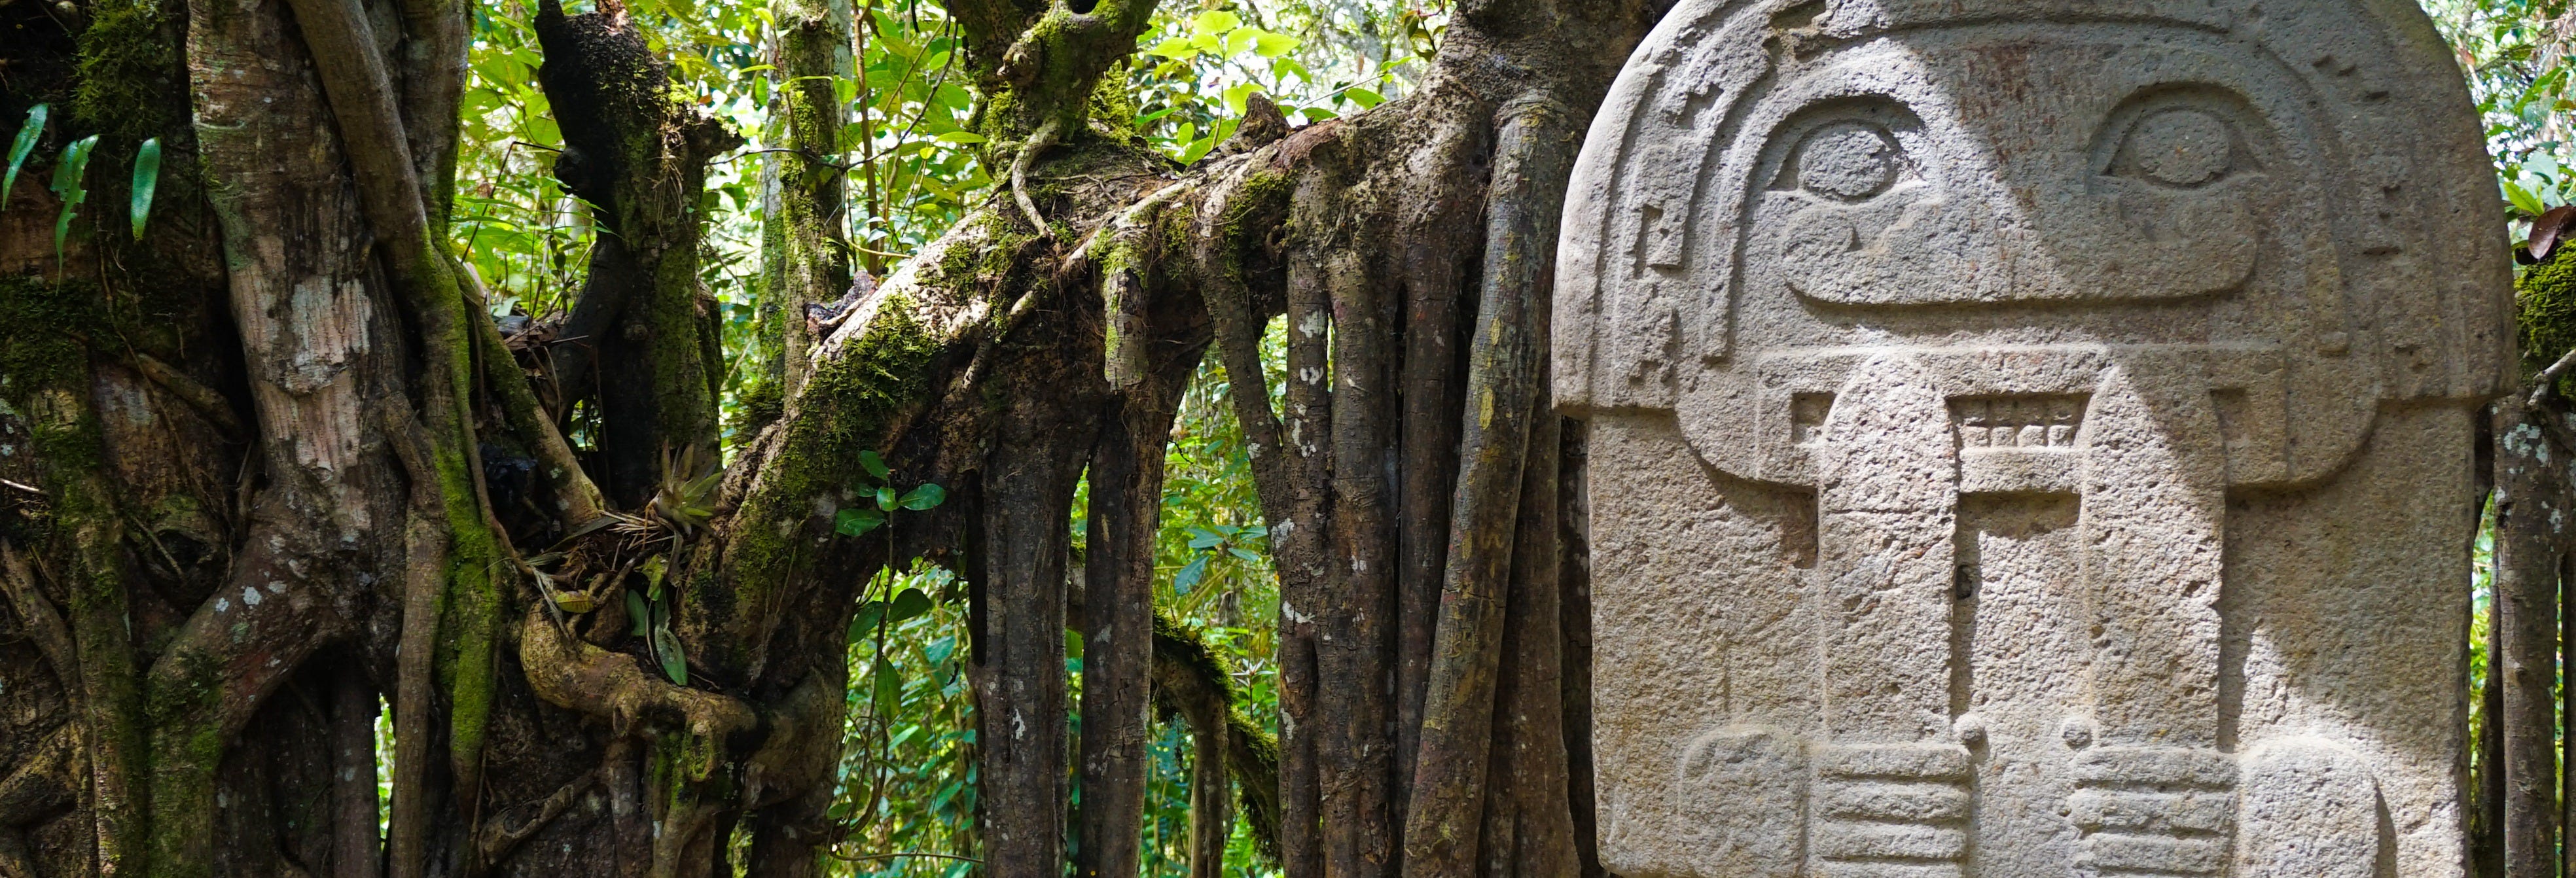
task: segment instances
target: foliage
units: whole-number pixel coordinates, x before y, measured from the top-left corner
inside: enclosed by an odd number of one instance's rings
[[[952,571],[921,562],[880,570],[869,580],[850,633],[847,739],[832,816],[843,828],[826,872],[854,876],[967,875],[976,856],[974,720],[967,677],[966,585]],[[1364,109],[1408,91],[1424,74],[1445,26],[1446,0],[1166,0],[1126,75],[1136,134],[1181,163],[1196,161],[1230,136],[1252,92],[1267,93],[1301,124]],[[883,276],[993,193],[994,169],[982,165],[970,123],[977,98],[958,58],[960,29],[937,0],[853,0],[852,74],[833,81],[842,112],[841,154],[815,157],[846,173],[846,237],[858,268]],[[454,247],[493,292],[493,314],[558,319],[577,295],[596,234],[587,208],[552,177],[563,139],[537,79],[532,0],[476,4],[449,234]],[[774,211],[784,125],[774,15],[765,1],[628,0],[627,10],[668,66],[673,90],[744,132],[753,143],[714,162],[702,202],[709,224],[701,281],[720,307],[727,372],[721,400],[730,424],[744,404],[744,366],[764,296],[763,224]],[[1165,611],[1211,634],[1254,722],[1274,729],[1277,585],[1242,437],[1227,401],[1234,385],[1211,363],[1193,379],[1169,448],[1155,599]],[[1186,874],[1190,744],[1178,721],[1157,725],[1144,843],[1152,875]],[[835,514],[835,529],[850,538],[889,538],[905,512],[936,507],[945,495],[935,484],[897,489],[882,459],[870,453],[853,479],[864,500]],[[652,632],[671,596],[648,588],[631,611],[675,680],[687,670]],[[1239,820],[1227,874],[1271,874]],[[1275,372],[1284,353],[1284,328],[1274,326],[1264,350]],[[703,504],[679,496],[669,506],[683,526]],[[678,484],[685,495],[701,465],[688,464]],[[1281,381],[1257,384],[1275,397]]]
[[[2566,0],[2421,0],[2454,49],[2485,124],[2488,143],[2498,167],[2500,187],[2511,211],[2523,221],[2576,198],[2576,175],[2569,167],[2576,159],[2567,112],[2576,109],[2576,93],[2571,93],[2567,51],[2576,35],[2576,18]]]
[[[1134,124],[1156,146],[1184,163],[1195,162],[1231,136],[1251,92],[1267,93],[1293,121],[1314,122],[1370,107],[1409,88],[1425,72],[1443,26],[1445,4],[1376,0],[1320,0],[1316,2],[1273,4],[1266,14],[1248,3],[1166,3],[1129,73],[1129,90],[1140,108]]]

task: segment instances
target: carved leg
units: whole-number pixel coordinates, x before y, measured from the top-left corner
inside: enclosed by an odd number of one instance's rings
[[[1889,358],[1864,365],[1838,395],[1819,450],[1819,564],[1827,745],[1817,752],[1809,821],[1810,872],[1822,878],[1956,878],[1964,873],[1973,791],[1969,752],[1948,740],[1952,717],[1952,599],[1958,456],[1946,399],[1908,359]]]
[[[2068,814],[2081,836],[2075,874],[2220,875],[2228,858],[2237,767],[2233,756],[2219,751],[2222,723],[2218,702],[2219,621],[2226,472],[2217,420],[2196,364],[2157,358],[2126,363],[2105,372],[2088,421],[2083,483],[2084,577],[2090,603],[2092,716],[2069,721],[2066,742],[2076,750]]]

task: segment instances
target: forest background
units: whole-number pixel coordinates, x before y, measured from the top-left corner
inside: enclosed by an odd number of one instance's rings
[[[967,621],[955,574],[934,565],[879,571],[852,629],[844,754],[831,815],[848,833],[830,847],[838,875],[964,876],[975,871],[977,778],[964,650]],[[1168,0],[1159,5],[1140,52],[1123,70],[1137,131],[1174,160],[1194,163],[1228,141],[1260,95],[1298,126],[1350,114],[1408,93],[1427,71],[1451,16],[1447,0]],[[850,75],[829,77],[843,128],[833,163],[846,167],[846,238],[857,268],[881,278],[953,225],[1008,175],[981,162],[957,24],[936,0],[851,0]],[[721,309],[726,451],[764,404],[752,370],[756,326],[783,276],[779,191],[786,129],[776,18],[767,0],[627,0],[625,8],[669,67],[673,86],[747,140],[709,165],[702,281]],[[540,81],[534,2],[498,0],[475,3],[449,242],[488,286],[495,320],[542,322],[571,308],[597,242],[589,206],[565,190],[552,165],[565,142]],[[1276,733],[1279,588],[1250,463],[1230,395],[1283,393],[1285,322],[1273,321],[1261,349],[1269,374],[1239,382],[1211,356],[1190,381],[1169,444],[1154,588],[1158,610],[1208,647],[1251,724]],[[2499,179],[2498,242],[2520,240],[2533,217],[2576,200],[2575,94],[2569,84],[2576,20],[2567,0],[2423,0],[2455,50],[2485,119]],[[1158,716],[1152,731],[1142,863],[1146,875],[1189,875],[1192,748],[1180,717]],[[7,158],[13,179],[23,166],[78,185],[93,140],[30,156],[45,120],[31,115]],[[1225,855],[1225,875],[1276,875],[1248,821],[1236,821]],[[2485,686],[2485,611],[2473,636],[2473,686]],[[158,166],[154,143],[100,167]],[[130,186],[137,232],[149,216],[150,186]],[[1081,638],[1067,636],[1067,673],[1079,680]],[[2489,583],[2483,541],[2476,590],[2483,608]],[[1082,552],[1083,504],[1078,498],[1071,543]],[[568,437],[578,450],[590,441],[578,428]]]

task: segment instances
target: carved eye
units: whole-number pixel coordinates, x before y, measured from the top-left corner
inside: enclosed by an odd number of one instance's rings
[[[1890,188],[1899,178],[1902,167],[1900,146],[1884,128],[1859,122],[1836,122],[1815,130],[1799,146],[1792,161],[1798,185],[1807,192],[1834,200],[1855,201],[1871,198]]]
[[[2136,177],[2176,188],[2198,188],[2225,178],[2236,165],[2237,150],[2231,124],[2217,115],[2195,108],[2173,108],[2147,115],[2134,125],[2120,151],[2116,169]]]

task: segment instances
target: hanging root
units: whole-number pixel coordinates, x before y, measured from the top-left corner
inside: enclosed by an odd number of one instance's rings
[[[1037,156],[1055,145],[1061,131],[1060,122],[1050,119],[1036,130],[1025,142],[1014,158],[1010,172],[1012,195],[1017,205],[1040,238],[1049,238],[1053,235],[1050,227],[1028,193],[1026,177]]]

